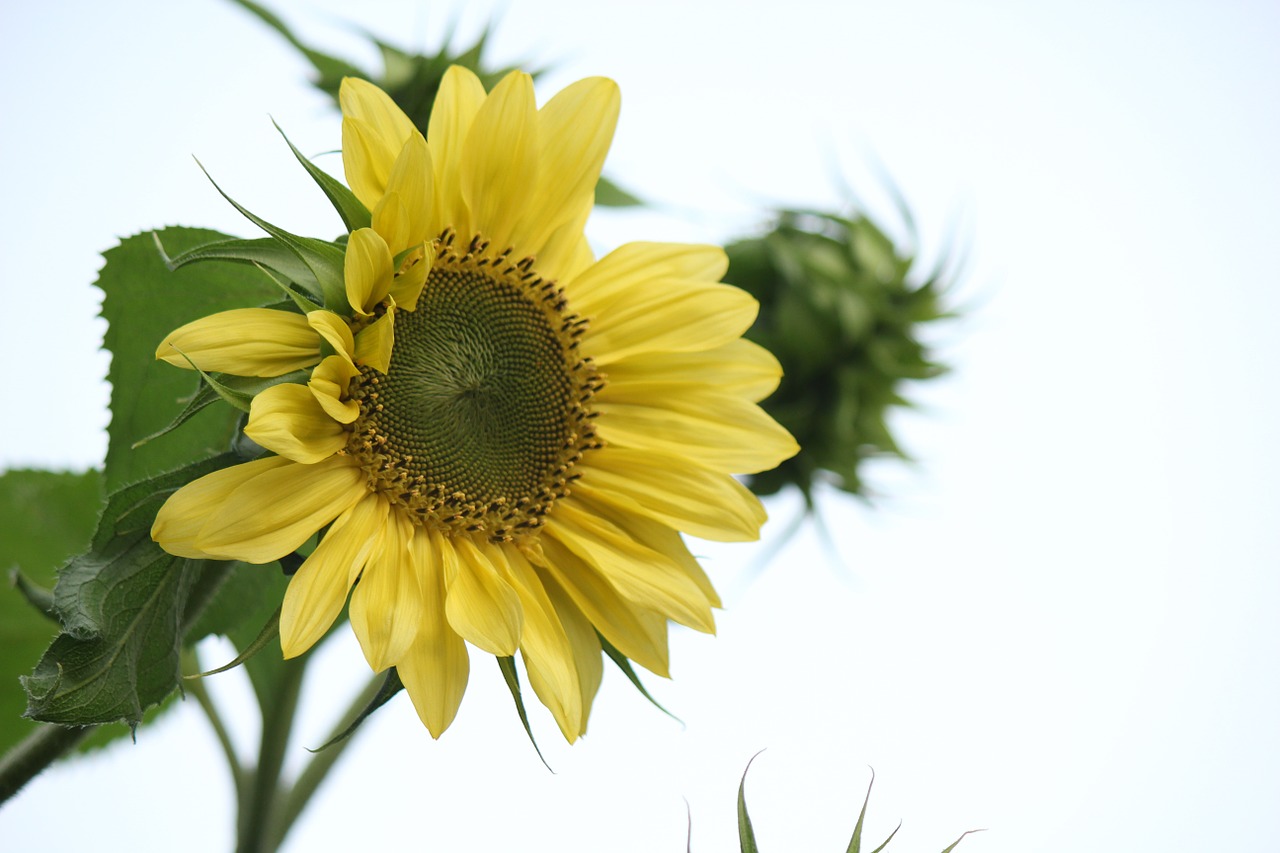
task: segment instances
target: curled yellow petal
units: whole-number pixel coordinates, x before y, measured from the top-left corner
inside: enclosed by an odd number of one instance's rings
[[[355,349],[354,340],[350,327],[346,320],[331,311],[323,310],[308,312],[306,319],[309,325],[332,346],[337,353],[353,361]]]
[[[318,462],[333,455],[346,445],[348,436],[342,425],[331,417],[308,387],[291,383],[285,383],[268,388],[253,397],[248,422],[244,429],[245,434],[263,447],[291,460],[306,464]]]
[[[389,369],[394,340],[394,308],[388,308],[387,312],[355,336],[355,360],[357,364],[371,367],[385,374]]]
[[[340,424],[351,424],[359,417],[359,404],[347,396],[351,380],[359,375],[359,371],[346,356],[336,355],[324,358],[313,372],[308,387],[327,415]]]
[[[216,313],[186,324],[170,333],[157,348],[156,357],[178,367],[189,368],[192,363],[204,371],[229,373],[240,376],[275,377],[311,366],[319,360],[319,338],[301,315],[279,310],[260,308],[244,308]]]
[[[344,277],[348,300],[352,308],[359,314],[371,314],[376,306],[386,297],[392,283],[393,269],[391,252],[386,242],[380,234],[372,228],[362,228],[350,233],[344,259]]]

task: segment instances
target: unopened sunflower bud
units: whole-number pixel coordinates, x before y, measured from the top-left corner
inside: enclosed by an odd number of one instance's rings
[[[749,487],[759,495],[772,494],[793,483],[812,506],[814,483],[826,481],[851,494],[867,494],[860,463],[872,457],[905,457],[886,420],[890,407],[908,405],[903,395],[905,381],[930,379],[945,372],[921,338],[922,326],[949,315],[942,304],[947,286],[939,270],[920,283],[913,273],[916,257],[900,251],[874,222],[860,213],[848,218],[830,213],[781,211],[768,234],[728,245],[730,269],[726,279],[755,296],[761,304],[760,315],[745,337],[771,350],[781,363],[784,375],[779,389],[762,403],[765,410],[796,437],[802,450],[777,468],[750,476]]]

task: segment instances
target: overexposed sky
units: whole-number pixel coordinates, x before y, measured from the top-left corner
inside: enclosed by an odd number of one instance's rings
[[[567,748],[540,707],[532,720],[554,777],[529,749],[495,665],[479,654],[458,722],[436,743],[401,696],[375,717],[290,839],[290,851],[381,845],[416,850],[682,851],[688,800],[695,852],[736,850],[734,799],[742,767],[761,748],[747,791],[763,850],[843,850],[872,765],[879,774],[867,833],[877,841],[904,820],[890,851],[939,851],[965,828],[988,827],[958,848],[979,853],[1280,849],[1280,677],[1280,562],[1276,393],[1280,171],[1280,14],[1271,3],[726,3],[601,4],[577,0],[468,2],[462,32],[498,17],[493,59],[556,65],[539,86],[544,98],[577,77],[604,73],[622,84],[623,114],[606,172],[657,203],[651,212],[600,215],[589,232],[602,251],[631,239],[725,240],[751,231],[766,205],[839,205],[844,179],[889,219],[875,164],[882,163],[916,209],[928,257],[957,229],[971,260],[958,300],[968,313],[937,335],[953,375],[913,394],[922,408],[897,420],[916,466],[882,465],[873,479],[887,495],[874,509],[834,497],[823,505],[839,554],[828,554],[810,528],[757,575],[750,566],[758,546],[697,546],[726,601],[716,639],[673,629],[673,681],[647,680],[684,727],[653,711],[616,672],[608,673],[585,740]],[[0,466],[88,467],[102,459],[108,394],[93,281],[103,252],[119,237],[172,223],[254,232],[211,188],[190,157],[195,154],[238,202],[297,233],[331,235],[339,224],[270,125],[272,115],[305,153],[338,147],[339,119],[306,83],[307,67],[279,38],[228,2],[0,5],[0,137],[8,203],[0,213],[8,395],[0,428]],[[0,812],[5,849],[229,849],[233,822],[231,787],[199,710],[190,702],[137,740],[47,773]],[[451,5],[385,2],[357,14],[335,0],[289,3],[286,18],[311,40],[351,58],[375,59],[344,21],[409,47],[438,43]],[[295,760],[318,743],[366,669],[353,638],[339,634],[314,665]],[[251,701],[238,673],[212,684],[226,707]],[[775,536],[798,508],[785,497],[769,504]],[[248,750],[254,714],[230,712]]]

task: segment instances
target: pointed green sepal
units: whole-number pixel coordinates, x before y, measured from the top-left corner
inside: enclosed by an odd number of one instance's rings
[[[204,672],[183,676],[187,679],[195,679],[217,674],[233,669],[249,660],[279,636],[279,624],[282,607],[279,607],[272,615],[264,625],[255,639],[232,661],[220,667]]]
[[[316,166],[295,147],[277,123],[272,119],[273,124],[293,153],[327,197],[343,221],[348,232],[371,226],[371,213],[350,189]]]
[[[531,729],[522,697],[518,673],[515,666],[514,657],[509,656],[496,658],[516,706],[519,716],[527,735],[539,758],[549,771],[554,773],[540,751]]]
[[[192,263],[207,260],[220,260],[254,264],[272,270],[315,296],[320,297],[320,285],[311,269],[288,246],[274,238],[242,239],[235,238],[195,247],[172,258],[169,257],[157,233],[153,232],[153,238],[167,268],[172,271]]]
[[[202,382],[196,392],[189,399],[185,407],[169,424],[154,432],[138,440],[131,445],[131,449],[136,449],[174,430],[206,407],[219,399],[219,395],[209,384]]]
[[[260,218],[239,204],[224,191],[197,160],[197,163],[218,191],[236,210],[291,250],[310,271],[318,283],[325,305],[334,311],[344,307],[349,311],[344,280],[344,250],[335,244],[292,234]]]
[[[604,652],[618,667],[643,696],[660,711],[683,725],[683,721],[662,706],[647,690],[632,666],[630,660],[607,640],[597,632],[597,636]]]
[[[321,306],[289,286],[287,282],[280,279],[268,268],[260,264],[254,264],[279,287],[299,310],[304,315],[316,310],[320,310]]]
[[[323,751],[349,738],[368,717],[404,688],[395,666],[387,670],[387,676],[378,691],[356,718],[341,732],[320,747],[307,751],[315,753]]]
[[[759,853],[752,824],[745,801],[745,779],[752,763],[761,753],[757,752],[749,761],[745,769],[740,783],[737,802],[739,839],[741,853]]]
[[[188,363],[192,369],[197,371],[211,389],[223,400],[242,412],[249,413],[252,395],[246,395],[231,388],[201,369],[181,350],[175,346],[174,348]]]

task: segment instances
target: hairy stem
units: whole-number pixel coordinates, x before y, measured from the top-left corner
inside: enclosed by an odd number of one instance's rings
[[[26,738],[13,746],[0,760],[0,803],[7,801],[27,783],[65,753],[73,749],[95,726],[70,727],[46,723],[40,725]]]

